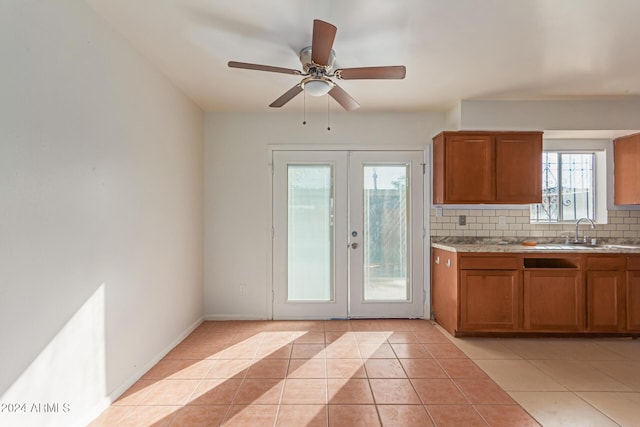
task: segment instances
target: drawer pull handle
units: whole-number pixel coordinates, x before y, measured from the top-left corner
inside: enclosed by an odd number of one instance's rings
[[[451,260],[449,259],[447,259],[446,266],[448,269],[451,265]]]
[[[435,264],[440,264],[440,258],[438,255],[435,259]]]

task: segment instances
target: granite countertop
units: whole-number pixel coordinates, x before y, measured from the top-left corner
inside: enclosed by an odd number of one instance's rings
[[[510,253],[543,253],[550,252],[573,253],[640,253],[640,242],[635,240],[615,239],[602,240],[595,245],[581,245],[565,244],[564,241],[555,241],[548,239],[544,240],[535,238],[518,240],[509,240],[473,238],[450,238],[436,238],[432,239],[432,247],[453,252],[464,252],[468,253],[479,252]],[[533,241],[537,243],[535,246],[522,245],[522,241]]]

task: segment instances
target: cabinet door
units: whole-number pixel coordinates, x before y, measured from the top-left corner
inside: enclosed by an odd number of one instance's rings
[[[524,303],[523,308],[524,328],[528,330],[566,332],[584,329],[584,291],[581,282],[581,273],[577,270],[551,269],[529,270],[524,272]]]
[[[627,330],[640,332],[640,271],[629,271],[627,274],[626,311],[626,324]]]
[[[460,329],[464,331],[481,330],[514,330],[518,328],[519,310],[519,275],[517,270],[460,270]]]
[[[458,289],[456,259],[456,254],[451,252],[439,249],[434,249],[433,253],[432,272],[432,307],[434,319],[453,336],[458,326],[457,319]]]
[[[542,203],[542,134],[513,134],[497,134],[496,139],[496,201],[503,203]]]
[[[633,135],[619,138],[614,141],[614,203],[617,205],[634,204],[640,204],[640,134]]]
[[[445,143],[445,203],[473,203],[492,202],[495,198],[495,158],[493,137],[489,135],[447,135]]]
[[[614,332],[623,330],[625,326],[625,306],[624,283],[624,273],[621,271],[589,271],[587,274],[587,327],[589,331],[610,331]]]

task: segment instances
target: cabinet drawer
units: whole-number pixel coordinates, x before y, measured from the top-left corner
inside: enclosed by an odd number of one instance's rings
[[[627,259],[627,269],[630,270],[640,270],[640,256],[629,256]]]
[[[460,260],[460,269],[467,270],[513,270],[519,268],[519,257],[502,257],[480,256],[478,257],[462,257]]]
[[[597,257],[587,257],[587,270],[624,270],[626,266],[626,260],[624,256],[601,256]]]

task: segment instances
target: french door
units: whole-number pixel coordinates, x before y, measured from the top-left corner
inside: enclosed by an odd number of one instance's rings
[[[424,317],[423,296],[423,159],[421,151],[273,151],[273,317],[277,319],[385,317]]]

